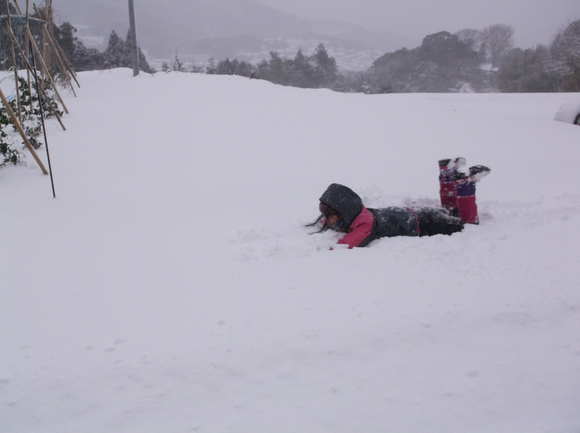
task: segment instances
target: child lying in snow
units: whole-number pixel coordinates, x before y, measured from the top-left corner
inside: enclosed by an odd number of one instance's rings
[[[475,198],[475,183],[488,174],[491,169],[480,165],[471,167],[468,174],[458,171],[466,163],[464,158],[439,160],[441,208],[429,207],[391,207],[376,209],[367,209],[358,195],[348,187],[338,184],[331,184],[320,198],[319,210],[321,214],[316,221],[308,226],[321,225],[320,233],[329,229],[346,234],[337,242],[352,247],[364,247],[374,240],[382,237],[403,236],[430,236],[438,234],[450,235],[463,229],[465,223],[475,224],[479,223]]]

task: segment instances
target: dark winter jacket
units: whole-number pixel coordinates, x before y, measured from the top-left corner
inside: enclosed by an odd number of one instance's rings
[[[361,198],[348,187],[338,184],[331,184],[319,199],[340,213],[344,220],[341,225],[342,231],[347,232],[337,243],[342,244],[348,244],[349,248],[358,247],[364,247],[374,240],[382,237],[403,236],[419,236],[419,229],[416,214],[411,209],[405,208],[392,207],[377,209],[368,209],[363,206]]]

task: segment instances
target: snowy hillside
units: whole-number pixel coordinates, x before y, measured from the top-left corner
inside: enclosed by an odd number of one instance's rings
[[[28,157],[26,166],[0,168],[0,219],[3,229],[0,251],[0,432],[5,433],[156,432],[275,433],[578,433],[580,427],[580,272],[577,267],[580,238],[580,127],[552,120],[561,103],[579,98],[577,94],[418,94],[364,95],[289,88],[239,77],[169,73],[134,77],[128,69],[80,74],[78,96],[67,95],[66,132],[51,121],[48,132],[57,198],[53,200],[49,180]],[[332,181],[351,186],[371,208],[415,202],[438,204],[437,159],[458,156],[492,167],[492,173],[477,185],[481,224],[449,237],[382,239],[361,250],[329,249],[335,234],[312,235],[302,226],[317,216],[318,197]]]

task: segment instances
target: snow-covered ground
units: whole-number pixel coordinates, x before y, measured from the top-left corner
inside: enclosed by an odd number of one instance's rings
[[[220,433],[578,433],[580,429],[580,273],[578,265],[580,238],[580,127],[552,120],[557,108],[578,94],[418,94],[364,95],[289,88],[239,77],[169,73],[134,77],[129,69],[81,74],[77,98],[67,94],[66,132],[53,120],[47,125],[57,198],[53,200],[49,180],[28,157],[26,166],[0,168],[0,433],[148,433],[197,432]],[[458,156],[493,169],[477,186],[481,224],[449,237],[380,239],[364,249],[330,249],[336,234],[312,235],[303,225],[316,217],[319,196],[332,181],[349,185],[372,207],[416,202],[438,204],[437,159]]]

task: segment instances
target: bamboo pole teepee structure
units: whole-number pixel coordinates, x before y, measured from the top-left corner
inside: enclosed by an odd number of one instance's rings
[[[8,43],[14,75],[15,87],[16,111],[15,113],[4,93],[0,88],[0,99],[16,129],[22,138],[24,144],[36,161],[44,174],[49,174],[39,158],[26,134],[23,125],[21,98],[19,84],[19,71],[22,67],[26,72],[28,89],[36,88],[43,129],[46,141],[46,132],[44,128],[44,108],[48,108],[57,119],[64,131],[65,128],[58,110],[54,108],[52,103],[45,103],[50,100],[45,89],[45,82],[49,83],[52,90],[64,112],[69,113],[57,85],[57,81],[69,88],[76,97],[73,81],[80,87],[75,72],[59,44],[55,40],[52,34],[53,23],[52,18],[52,0],[44,0],[44,8],[39,8],[33,4],[34,15],[30,15],[29,0],[26,0],[26,8],[23,12],[17,0],[4,0],[6,11],[0,11],[0,30],[4,31],[4,48]],[[52,172],[50,168],[50,156],[48,152],[48,143],[45,144],[50,173],[52,181]],[[31,105],[30,112],[34,111]],[[29,98],[31,104],[33,98]]]

